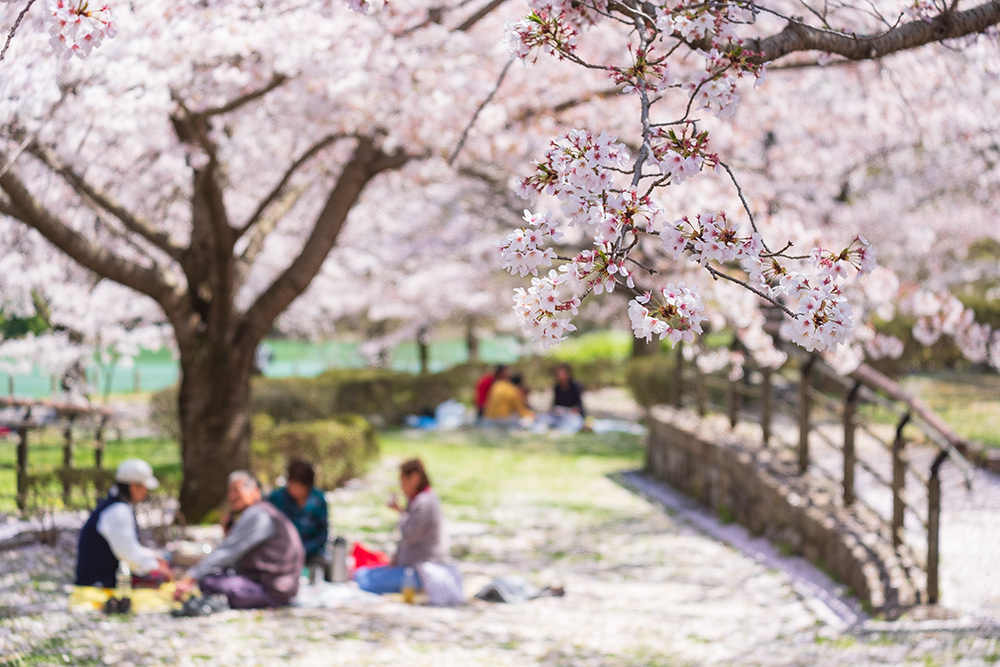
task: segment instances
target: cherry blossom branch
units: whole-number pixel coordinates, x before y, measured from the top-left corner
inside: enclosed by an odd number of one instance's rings
[[[0,177],[0,187],[9,199],[9,204],[2,204],[4,213],[12,216],[41,233],[46,239],[82,266],[100,275],[153,298],[168,312],[175,310],[183,297],[184,291],[178,284],[172,273],[160,269],[143,267],[116,255],[106,248],[86,238],[71,228],[40,203],[30,192],[16,175],[9,172]],[[0,160],[7,157],[0,151]]]
[[[1000,0],[992,0],[973,8],[955,13],[943,13],[929,21],[919,19],[905,23],[878,35],[870,36],[857,36],[808,26],[797,19],[791,19],[782,31],[769,37],[747,41],[747,48],[760,54],[758,62],[775,61],[788,54],[800,51],[821,51],[839,55],[851,60],[873,59],[932,43],[979,33],[1000,22]]]
[[[596,91],[592,91],[578,97],[563,101],[551,107],[533,107],[511,118],[506,127],[510,128],[514,123],[526,122],[537,116],[558,114],[591,102],[597,99],[604,99],[622,94],[623,86],[619,85]]]
[[[173,259],[179,260],[183,252],[183,248],[174,242],[169,235],[157,230],[153,225],[131,212],[111,197],[89,183],[71,167],[62,163],[51,149],[36,142],[32,142],[27,149],[54,173],[60,176],[82,198],[98,208],[105,210],[121,222],[127,230],[137,234]]]
[[[267,237],[276,227],[278,223],[294,206],[309,189],[308,185],[299,185],[283,192],[268,208],[254,227],[246,246],[241,253],[237,262],[236,275],[236,284],[242,284],[257,255],[263,247],[263,243]]]
[[[457,32],[466,32],[507,0],[489,0],[491,1],[475,12],[453,30]]]
[[[474,124],[483,110],[492,100],[498,91],[515,59],[512,55],[507,62],[498,77],[494,86],[482,103],[478,107],[463,131],[459,141],[448,160],[447,164],[452,167],[463,147]]]
[[[721,161],[717,163],[725,169],[737,190],[738,196],[748,216],[753,231],[759,234],[759,230],[756,225],[754,217],[751,211],[742,189],[731,168],[725,163]],[[770,254],[771,252],[766,243],[761,235],[761,242],[765,251]]]
[[[289,80],[289,77],[280,73],[274,73],[269,83],[263,87],[252,91],[221,106],[208,109],[193,113],[203,118],[224,114],[237,109],[264,96],[282,85]]]
[[[7,160],[2,168],[0,168],[0,176],[6,173],[11,168],[28,145],[35,139],[35,133],[25,133],[24,138]]]
[[[377,148],[373,137],[360,136],[353,155],[344,166],[321,211],[317,217],[301,252],[246,311],[239,326],[237,338],[246,344],[258,342],[267,332],[276,318],[304,291],[319,271],[336,242],[348,214],[369,181],[382,171],[398,168],[414,157],[400,150],[389,154]]]
[[[2,50],[0,50],[0,61],[2,61],[8,50],[14,36],[23,19],[36,0],[28,0],[28,2],[18,15],[10,31],[9,32]]]
[[[281,196],[294,174],[299,169],[324,149],[339,140],[357,135],[345,134],[332,134],[326,136],[312,145],[288,167],[277,184],[260,203],[245,224],[238,228],[235,238],[240,238],[245,234],[259,221],[266,210]]]
[[[746,282],[734,277],[707,264],[703,266],[716,280],[721,278],[741,286],[762,298],[778,307],[788,315],[794,319],[796,316],[788,307]]]
[[[201,206],[196,206],[192,220],[193,229],[192,236],[199,236],[207,223],[214,229],[216,243],[230,244],[235,241],[234,232],[228,221],[222,186],[218,179],[218,171],[219,163],[216,144],[209,135],[210,128],[208,117],[202,113],[191,111],[177,91],[171,91],[171,97],[180,109],[180,114],[172,114],[170,118],[180,143],[193,143],[198,145],[206,152],[208,159],[205,164],[191,164],[194,175],[194,200],[200,200]]]

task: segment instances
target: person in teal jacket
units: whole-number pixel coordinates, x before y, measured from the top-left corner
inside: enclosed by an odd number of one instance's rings
[[[289,464],[286,486],[275,490],[268,496],[268,501],[284,513],[297,528],[306,551],[306,566],[322,565],[327,579],[331,579],[330,562],[326,547],[329,529],[327,504],[323,492],[314,487],[315,473],[311,464],[301,460],[294,460]]]

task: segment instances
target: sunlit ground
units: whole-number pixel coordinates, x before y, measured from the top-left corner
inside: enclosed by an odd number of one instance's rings
[[[289,609],[266,612],[229,612],[204,619],[177,619],[149,614],[127,620],[64,612],[74,553],[72,535],[66,535],[55,548],[40,545],[0,553],[0,642],[10,665],[400,665],[643,665],[987,665],[998,660],[1000,644],[996,638],[946,633],[858,636],[825,626],[783,576],[703,535],[618,485],[608,474],[638,466],[642,451],[636,436],[516,437],[508,440],[479,433],[439,434],[398,432],[384,436],[382,461],[366,479],[330,494],[333,531],[376,548],[392,547],[393,514],[383,504],[397,482],[396,466],[404,457],[422,456],[441,495],[452,536],[452,550],[470,593],[496,576],[518,573],[538,585],[565,585],[566,597],[541,599],[517,606],[475,602],[457,609],[437,609],[387,600],[340,609]]]

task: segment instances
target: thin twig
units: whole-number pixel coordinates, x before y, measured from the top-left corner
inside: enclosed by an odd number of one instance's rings
[[[0,61],[2,61],[7,52],[13,38],[18,28],[24,17],[36,0],[29,0],[24,8],[18,15],[8,35],[4,46],[0,54]]]
[[[751,226],[754,232],[760,234],[753,215],[740,185],[737,180],[733,171],[728,165],[720,160],[719,163],[726,171],[729,175],[737,190],[739,198],[749,218]],[[761,240],[762,246],[766,252],[770,254],[771,252],[761,234]]]
[[[647,271],[651,276],[659,272],[657,270],[647,266],[636,260],[631,257],[627,257],[626,259],[634,264],[640,268]]]
[[[493,98],[498,91],[509,70],[515,59],[512,55],[501,72],[493,88],[476,110],[463,132],[460,139],[448,161],[449,166],[453,165],[463,147],[474,124],[485,107]]]
[[[777,306],[792,318],[796,315],[788,308],[770,296],[755,288],[746,282],[718,270],[707,264],[703,267],[716,279],[721,278],[742,286],[771,303]]]
[[[5,165],[0,170],[0,177],[5,175],[13,165],[20,155],[25,149],[34,139],[34,133],[27,133],[24,139],[21,143],[9,157]]]

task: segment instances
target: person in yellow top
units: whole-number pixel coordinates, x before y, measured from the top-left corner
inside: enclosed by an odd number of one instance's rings
[[[522,376],[516,375],[509,379],[503,378],[496,379],[490,387],[483,410],[483,416],[484,420],[503,421],[512,421],[518,418],[525,419],[532,419],[535,415],[527,406],[524,393],[520,386]]]

